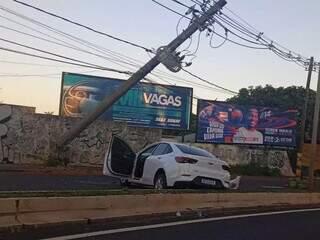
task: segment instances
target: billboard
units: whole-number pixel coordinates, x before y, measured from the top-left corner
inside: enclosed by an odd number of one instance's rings
[[[103,120],[122,121],[126,122],[130,125],[145,127],[173,129],[181,129],[185,130],[189,129],[191,109],[192,105],[192,88],[162,85],[146,83],[137,83],[107,111],[99,118]],[[104,97],[110,95],[118,89],[123,84],[124,80],[69,73],[63,73],[62,78],[62,84],[60,104],[60,115],[70,117],[82,117],[94,110]]]
[[[223,102],[204,100],[198,100],[197,127],[196,142],[202,143],[242,144],[269,145],[287,147],[296,147],[296,127],[297,123],[296,118],[297,110],[291,110],[281,111],[277,109],[266,107],[244,106]]]

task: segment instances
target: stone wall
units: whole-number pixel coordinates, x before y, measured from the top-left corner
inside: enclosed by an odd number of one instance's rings
[[[290,163],[290,160],[288,156],[287,151],[283,150],[277,150],[270,148],[258,148],[253,146],[237,145],[215,144],[195,144],[195,134],[190,134],[185,136],[183,140],[185,143],[189,143],[193,145],[204,149],[208,151],[229,163],[231,165],[243,165],[251,163],[255,163],[261,166],[267,166],[270,168],[278,168],[283,176],[294,176]],[[176,139],[181,142],[183,138],[179,137]]]
[[[279,169],[282,176],[294,176],[290,163],[290,161],[287,152],[283,150],[261,149],[244,146],[227,145],[209,144],[192,144],[198,147],[205,149],[215,155],[229,163],[231,165],[243,165],[251,163],[254,163],[264,167],[275,168]]]
[[[55,151],[55,143],[59,137],[80,120],[73,118],[64,118],[57,116],[42,114],[35,114],[35,108],[2,104],[0,107],[0,163],[33,164],[46,164],[53,151]],[[90,127],[82,132],[79,137],[74,140],[69,144],[64,156],[71,165],[99,165],[103,164],[104,156],[112,134],[116,134],[128,142],[134,151],[138,151],[146,145],[161,139],[161,130],[157,129],[130,127],[123,123],[100,121],[95,121]]]
[[[56,149],[54,148],[56,140],[64,133],[80,120],[73,118],[64,118],[57,116],[42,114],[35,114],[35,108],[2,104],[0,107],[0,163],[33,164],[46,164]],[[68,146],[67,150],[64,154],[65,159],[72,165],[87,166],[85,165],[100,166],[103,162],[104,156],[111,138],[112,134],[116,134],[129,143],[133,150],[138,151],[148,144],[161,140],[161,130],[157,129],[130,127],[123,123],[100,121],[95,121],[92,125],[81,133],[79,137],[72,141]],[[293,175],[289,161],[289,158],[286,151],[265,149],[250,148],[245,146],[240,146],[209,144],[196,144],[192,144],[205,149],[218,156],[232,165],[239,164],[257,163],[263,166],[268,166],[272,168],[279,168],[282,174],[289,177]],[[192,142],[189,138],[184,139]]]

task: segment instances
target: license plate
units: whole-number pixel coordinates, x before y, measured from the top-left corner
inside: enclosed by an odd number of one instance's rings
[[[203,184],[215,186],[216,185],[216,181],[215,180],[207,179],[201,179],[201,183]]]

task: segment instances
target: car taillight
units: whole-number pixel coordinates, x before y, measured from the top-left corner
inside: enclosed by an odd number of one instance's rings
[[[222,169],[226,170],[226,171],[230,172],[230,167],[226,165],[222,165]]]
[[[176,162],[179,163],[185,163],[194,164],[198,162],[199,161],[191,158],[178,156],[176,157],[175,158]]]

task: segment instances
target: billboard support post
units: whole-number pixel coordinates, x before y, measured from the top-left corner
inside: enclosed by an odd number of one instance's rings
[[[122,96],[132,87],[142,79],[156,67],[160,64],[161,60],[161,55],[163,58],[163,51],[158,51],[158,53],[142,67],[127,80],[124,84],[120,86],[118,90],[113,94],[104,98],[94,111],[84,118],[76,125],[63,135],[57,142],[57,146],[60,147],[72,140],[81,132],[86,128],[94,121],[104,112],[107,110]],[[191,25],[165,47],[160,49],[165,49],[169,56],[171,54],[175,54],[174,51],[185,41],[194,33],[198,30],[202,30],[205,26],[208,20],[225,6],[228,3],[224,0],[220,0],[212,6],[198,18],[193,21]]]
[[[311,141],[312,147],[312,154],[310,159],[309,168],[309,191],[314,191],[314,166],[317,154],[317,145],[319,117],[320,105],[320,70],[319,68],[318,78],[317,89],[315,106],[314,111],[313,125],[312,138],[312,143]]]

